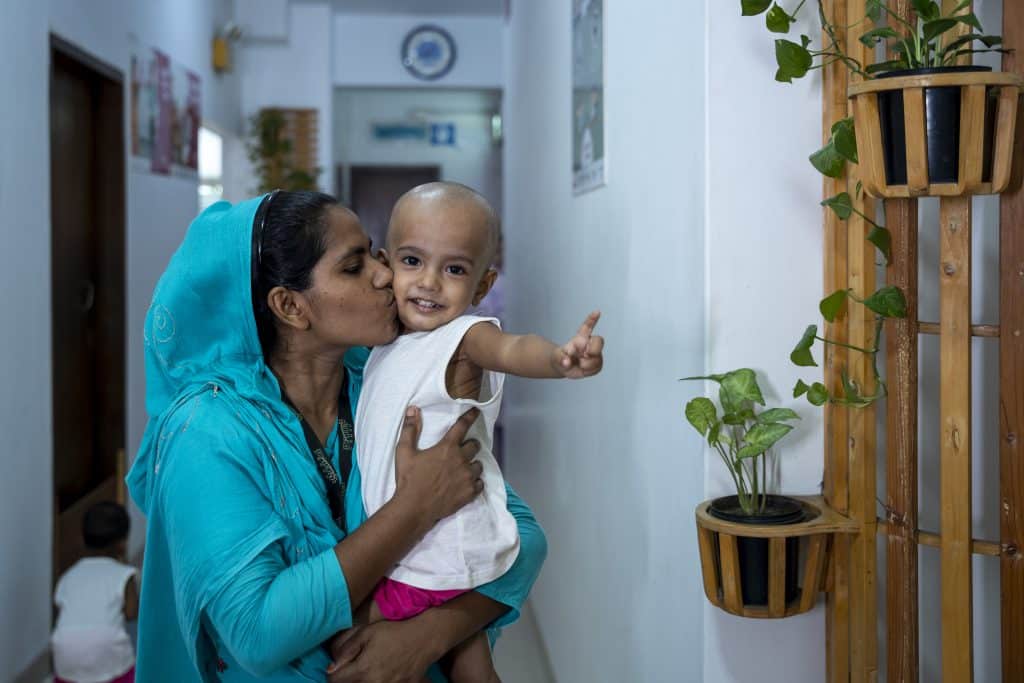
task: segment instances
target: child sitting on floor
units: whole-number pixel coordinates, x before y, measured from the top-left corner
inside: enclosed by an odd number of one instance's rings
[[[89,508],[83,519],[83,533],[87,554],[63,574],[57,584],[54,600],[59,612],[51,642],[56,683],[134,683],[135,652],[126,627],[126,621],[137,619],[139,599],[135,568],[118,561],[124,554],[130,526],[129,514],[121,504],[103,501]]]

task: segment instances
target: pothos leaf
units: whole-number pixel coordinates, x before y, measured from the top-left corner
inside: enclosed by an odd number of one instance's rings
[[[778,4],[774,4],[766,16],[766,25],[769,31],[776,33],[788,34],[793,20]]]
[[[874,312],[882,316],[889,318],[902,318],[906,317],[906,300],[902,290],[895,286],[886,286],[878,290],[864,301],[864,305]]]
[[[790,358],[795,365],[806,367],[817,366],[810,350],[814,343],[817,332],[817,325],[810,325],[806,329],[803,335],[798,343],[791,353]]]
[[[741,0],[742,16],[754,16],[765,12],[772,4],[772,0]]]
[[[840,219],[845,220],[849,219],[853,211],[853,206],[851,196],[846,192],[842,192],[821,202],[822,205],[831,208],[837,214]]]
[[[775,52],[778,69],[775,77],[777,81],[791,83],[793,78],[801,78],[807,74],[813,63],[813,58],[806,45],[802,45],[786,39],[776,39],[775,44]]]
[[[886,228],[875,225],[868,235],[867,240],[873,244],[885,258],[887,265],[891,264],[891,232]]]
[[[815,381],[808,390],[807,395],[808,401],[815,406],[822,406],[828,401],[829,397],[827,389],[824,384]]]
[[[820,301],[819,309],[824,319],[830,323],[834,322],[838,316],[847,300],[849,293],[845,288],[834,292]]]

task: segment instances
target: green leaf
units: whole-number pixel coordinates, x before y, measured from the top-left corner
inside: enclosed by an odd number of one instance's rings
[[[941,15],[940,9],[938,4],[932,0],[912,0],[912,4],[916,12],[920,18],[925,21],[936,19]]]
[[[776,33],[788,34],[793,20],[779,5],[774,4],[766,16],[766,24],[769,31]]]
[[[795,365],[806,367],[817,366],[810,350],[814,343],[817,332],[817,325],[810,325],[806,329],[799,342],[791,353],[790,358]]]
[[[839,178],[843,172],[845,161],[843,157],[837,151],[833,140],[830,140],[826,145],[809,157],[810,162],[819,172],[828,177],[835,178]]]
[[[745,424],[745,420],[740,414],[734,413],[726,413],[722,420],[724,424],[732,426],[740,426]]]
[[[721,435],[722,423],[721,421],[716,421],[714,425],[709,429],[707,437],[707,441],[710,446],[714,446],[720,442],[731,443],[731,440]]]
[[[811,388],[802,380],[798,380],[797,384],[794,386],[793,393],[793,398],[798,398],[807,392]]]
[[[880,0],[868,0],[866,6],[866,15],[874,22],[879,22],[882,17],[882,8]]]
[[[827,389],[823,383],[815,382],[808,390],[807,395],[808,401],[815,406],[822,406],[828,401],[829,397]]]
[[[713,375],[701,376],[695,376],[680,378],[679,381],[702,380],[709,380],[721,383],[721,381],[727,375],[723,374],[711,374]]]
[[[898,287],[892,286],[886,286],[878,290],[864,301],[864,305],[874,312],[882,316],[889,318],[904,318],[906,315],[906,301],[903,293]]]
[[[842,192],[821,202],[822,205],[833,209],[840,219],[845,220],[849,219],[853,211],[853,206],[851,196],[846,192]]]
[[[765,12],[772,4],[772,0],[741,0],[742,14],[744,16],[754,16]]]
[[[756,378],[756,373],[752,369],[744,368],[729,372],[722,382],[721,394],[729,396],[734,405],[742,405],[745,401],[765,405],[764,399]],[[731,412],[742,412],[743,408],[741,407]],[[723,409],[726,404],[723,399]]]
[[[862,396],[847,374],[843,372],[842,379],[844,394],[842,401],[844,405],[861,408],[868,406],[873,402],[874,398]]]
[[[762,424],[782,422],[795,419],[801,419],[799,415],[793,410],[786,408],[775,408],[764,411],[756,416],[757,422]]]
[[[849,292],[845,288],[834,292],[820,302],[819,309],[824,319],[830,323],[834,322],[842,310],[847,300]]]
[[[880,41],[884,41],[890,38],[899,38],[900,34],[895,31],[892,27],[885,26],[873,29],[861,35],[859,39],[861,43],[870,48],[875,47]]]
[[[952,29],[959,23],[957,19],[947,18],[940,18],[930,21],[926,21],[923,25],[921,31],[922,37],[925,42],[930,42]]]
[[[970,33],[960,37],[946,45],[944,49],[947,53],[958,49],[963,46],[976,41],[980,41],[987,47],[991,48],[996,46],[1002,44],[1003,40],[1001,36],[985,35],[974,33]]]
[[[873,244],[885,257],[887,265],[891,264],[891,234],[889,230],[883,227],[875,225],[868,235],[867,240]]]
[[[854,119],[851,117],[838,120],[833,126],[831,131],[837,152],[846,159],[854,163],[858,163],[857,144],[855,130]]]
[[[711,400],[704,397],[698,397],[688,402],[685,408],[685,416],[692,426],[703,436],[707,434],[711,428],[717,421],[717,412],[714,404]]]
[[[891,60],[870,65],[865,69],[867,74],[875,74],[909,68],[905,60],[899,59],[901,60]]]
[[[980,32],[984,30],[977,16],[972,12],[970,13],[953,17],[957,22],[965,24],[975,29]]]
[[[738,458],[747,458],[760,455],[770,448],[794,428],[790,425],[779,423],[757,424],[747,432],[744,442],[738,453]]]
[[[793,78],[801,78],[807,74],[813,63],[813,57],[805,45],[798,44],[786,39],[776,39],[775,44],[775,52],[778,69],[775,77],[777,81],[791,83]]]

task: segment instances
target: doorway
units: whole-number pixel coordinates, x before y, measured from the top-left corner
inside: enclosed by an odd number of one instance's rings
[[[125,386],[125,161],[122,74],[55,36],[51,36],[50,77],[52,364],[54,444],[53,464],[54,548],[54,579],[82,555],[81,520],[87,507],[101,500],[124,500]]]
[[[419,185],[440,180],[441,172],[440,166],[435,165],[423,166],[402,166],[357,165],[350,167],[350,194],[351,208],[358,216],[362,225],[371,239],[375,249],[383,247],[392,209],[399,198],[407,191]]]

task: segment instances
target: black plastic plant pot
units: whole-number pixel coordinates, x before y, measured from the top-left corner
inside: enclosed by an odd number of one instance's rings
[[[740,524],[759,525],[787,525],[804,521],[804,509],[800,502],[789,497],[768,495],[763,514],[747,515],[740,506],[738,496],[733,495],[714,499],[708,509],[709,515],[719,519]],[[768,605],[769,568],[769,539],[737,536],[737,545],[743,603],[747,606]],[[785,600],[787,604],[796,599],[799,593],[798,582],[799,537],[786,538]]]
[[[961,100],[961,86],[925,87],[924,94],[929,183],[957,183],[959,178]],[[906,139],[903,90],[878,92],[878,107],[881,129],[882,147],[888,185],[907,185]],[[992,182],[993,143],[999,89],[990,87],[987,91],[983,156],[983,182]],[[962,72],[991,72],[992,68],[981,66],[956,66],[892,71],[878,76],[878,79]]]

